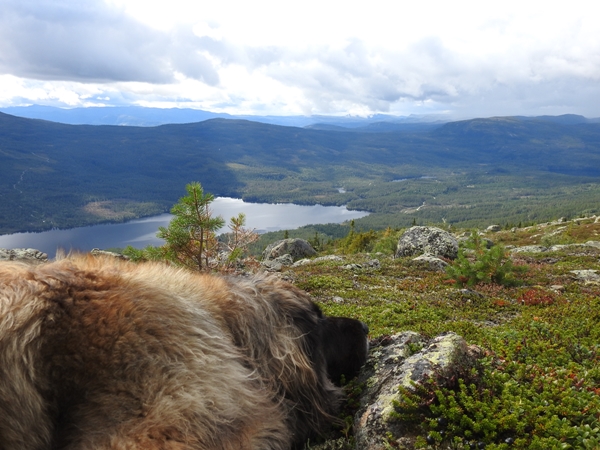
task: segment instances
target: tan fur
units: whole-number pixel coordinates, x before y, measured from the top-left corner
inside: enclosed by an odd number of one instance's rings
[[[38,267],[7,263],[0,263],[0,450],[85,449],[186,449],[221,450],[288,449],[300,441],[303,433],[319,429],[329,420],[340,392],[326,379],[319,355],[311,349],[311,327],[316,327],[320,319],[307,295],[287,284],[273,279],[233,279],[196,274],[159,264],[139,264],[81,255]]]

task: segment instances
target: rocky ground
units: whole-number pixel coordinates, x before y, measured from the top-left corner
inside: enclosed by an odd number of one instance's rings
[[[507,256],[515,266],[527,268],[517,273],[515,286],[486,283],[465,287],[455,287],[443,268],[453,261],[446,255],[433,255],[429,248],[424,260],[418,251],[397,256],[364,253],[320,255],[280,267],[281,275],[312,294],[327,314],[356,317],[368,323],[374,343],[370,359],[360,379],[347,385],[351,403],[345,414],[345,425],[332,440],[309,447],[316,449],[352,449],[475,448],[498,449],[521,448],[600,448],[600,220],[593,217],[568,221],[564,219],[530,227],[507,230],[491,227],[480,233],[489,246],[500,244],[507,247]],[[465,231],[450,230],[457,242],[467,237]]]
[[[479,232],[487,247],[506,246],[505,256],[517,269],[512,285],[488,282],[458,287],[444,269],[455,262],[457,246],[470,235],[466,230],[399,230],[396,253],[346,253],[331,247],[320,255],[292,242],[274,243],[264,257],[263,270],[271,271],[309,292],[327,314],[355,317],[370,325],[372,352],[361,377],[346,384],[349,400],[341,416],[343,425],[336,427],[327,441],[309,444],[309,449],[330,450],[429,449],[600,448],[600,218],[590,217],[505,230],[493,225]],[[18,252],[0,250],[0,259],[31,258],[38,262],[41,256],[30,250]],[[475,264],[478,256],[466,253]]]

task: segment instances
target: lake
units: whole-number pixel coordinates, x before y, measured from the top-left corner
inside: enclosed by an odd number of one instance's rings
[[[37,233],[18,233],[0,236],[0,248],[34,248],[47,253],[50,258],[54,257],[57,249],[88,251],[94,248],[123,248],[130,245],[136,248],[142,248],[148,245],[162,245],[163,241],[156,237],[159,226],[167,227],[172,217],[169,213],[118,224],[106,224],[62,230],[53,230]],[[246,215],[246,227],[255,229],[260,233],[285,229],[292,229],[311,224],[340,223],[368,215],[368,213],[359,211],[349,211],[346,207],[320,206],[322,205],[307,206],[288,204],[273,204],[247,203],[239,199],[218,197],[209,205],[214,216],[222,216],[228,224],[230,218],[242,212]],[[228,232],[227,226],[220,231]]]

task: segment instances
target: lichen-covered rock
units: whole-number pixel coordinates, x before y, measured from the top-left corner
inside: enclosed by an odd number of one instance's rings
[[[600,275],[597,270],[591,269],[585,269],[581,270],[571,270],[570,272],[574,275],[577,280],[585,282],[587,284],[596,284],[600,283]]]
[[[397,245],[396,257],[411,256],[415,256],[427,253],[439,257],[444,257],[450,259],[455,259],[458,254],[458,241],[453,235],[437,227],[415,226],[409,229],[401,236]]]
[[[281,271],[285,267],[292,266],[294,262],[291,255],[286,254],[273,259],[265,260],[260,264],[268,271],[274,272]]]
[[[600,241],[595,241],[592,240],[588,241],[584,244],[587,246],[598,248],[600,249]]]
[[[579,250],[585,250],[586,247],[589,247],[585,244],[556,244],[558,245],[553,245],[548,248],[548,251],[554,252],[555,251],[571,251],[571,252]]]
[[[312,259],[305,258],[297,261],[293,264],[293,268],[294,267],[302,266],[308,264],[321,262],[326,261],[344,261],[344,258],[342,256],[334,255],[327,255],[319,257]]]
[[[361,406],[355,417],[355,434],[357,449],[366,450],[383,450],[390,447],[384,438],[401,441],[403,445],[415,439],[412,430],[394,418],[395,402],[399,400],[399,387],[412,388],[412,382],[421,383],[431,377],[435,377],[440,385],[452,377],[473,366],[482,353],[478,347],[469,347],[462,337],[454,333],[446,333],[428,341],[415,332],[406,332],[389,337],[378,346],[374,346],[359,381],[365,384],[366,388],[361,398]]]
[[[367,269],[370,268],[379,269],[381,266],[380,261],[377,259],[372,259],[374,260],[370,260],[363,263],[353,263],[342,266],[341,267],[342,269],[351,270]]]
[[[498,232],[502,230],[502,227],[499,225],[495,224],[487,227],[486,230],[488,232]]]
[[[8,261],[6,260],[15,261],[20,261],[37,264],[47,262],[48,260],[48,256],[47,254],[35,249],[28,248],[6,249],[0,248],[0,261]]]
[[[119,259],[126,260],[131,259],[127,256],[119,253],[108,251],[103,250],[96,248],[95,248],[90,251],[91,255],[98,256],[110,256]]]
[[[289,254],[292,258],[294,262],[303,258],[307,258],[316,255],[316,251],[314,249],[306,240],[293,238],[278,241],[267,246],[267,247],[263,253],[263,260],[265,261],[275,259],[284,255]]]
[[[526,246],[517,247],[510,249],[511,253],[538,253],[547,252],[548,248],[543,246],[537,245],[530,245]]]
[[[424,254],[415,258],[411,262],[412,264],[432,271],[438,271],[443,272],[448,265],[447,262],[439,258],[429,254]]]

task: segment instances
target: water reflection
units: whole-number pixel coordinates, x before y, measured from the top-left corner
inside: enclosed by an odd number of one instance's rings
[[[161,245],[162,241],[155,236],[159,226],[167,226],[172,216],[168,213],[120,224],[111,224],[77,228],[66,230],[55,230],[39,233],[22,233],[0,236],[0,248],[33,248],[43,251],[53,258],[57,249],[89,251],[94,248],[124,247],[128,245],[140,248],[150,245]],[[230,218],[242,212],[246,214],[248,228],[254,228],[259,232],[273,231],[283,229],[292,229],[311,224],[338,223],[366,216],[368,213],[348,210],[344,207],[306,206],[287,204],[267,204],[247,203],[239,199],[218,197],[211,204],[211,209],[214,215],[221,215],[228,223]],[[222,231],[228,231],[226,226]]]

